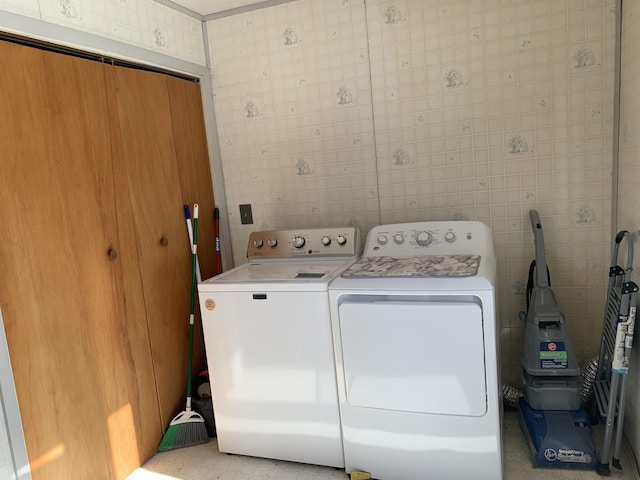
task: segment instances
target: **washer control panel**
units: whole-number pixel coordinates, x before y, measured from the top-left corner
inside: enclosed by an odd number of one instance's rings
[[[357,228],[351,227],[328,228],[289,230],[263,231],[251,232],[249,239],[247,253],[247,257],[250,263],[257,263],[270,260],[278,261],[291,260],[301,260],[305,258],[354,259],[358,257],[361,250],[359,232]]]
[[[400,256],[445,254],[493,252],[493,246],[491,233],[488,227],[481,222],[473,221],[442,221],[438,222],[418,222],[376,226],[369,232],[363,256]]]

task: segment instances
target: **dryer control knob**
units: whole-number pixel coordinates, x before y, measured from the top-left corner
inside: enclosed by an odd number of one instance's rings
[[[347,241],[346,237],[345,237],[342,235],[338,235],[336,238],[337,243],[340,245],[345,245]]]
[[[382,245],[386,244],[388,240],[386,236],[384,235],[379,235],[377,239],[377,240],[380,245]]]
[[[304,237],[300,236],[301,235],[297,235],[293,237],[292,243],[295,248],[301,248],[305,245],[305,241]]]
[[[268,246],[272,248],[276,246],[278,242],[277,243],[277,239],[272,238],[267,241]]]
[[[456,240],[456,236],[454,232],[447,232],[444,236],[445,240],[450,243],[455,241]]]
[[[404,236],[400,234],[396,234],[395,236],[394,234],[394,240],[396,244],[401,244],[404,242],[405,238]]]
[[[323,236],[321,239],[321,243],[326,246],[330,245],[331,241],[331,238],[327,236]]]
[[[416,238],[418,245],[423,246],[427,246],[431,244],[433,240],[433,238],[432,234],[426,231],[421,231],[423,232],[419,232]]]
[[[260,248],[262,247],[264,243],[262,239],[261,238],[257,238],[259,239],[254,240],[253,244],[255,248]]]

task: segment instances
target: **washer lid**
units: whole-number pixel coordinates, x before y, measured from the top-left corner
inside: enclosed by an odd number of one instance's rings
[[[340,273],[342,269],[350,265],[351,261],[323,261],[315,263],[295,262],[279,262],[260,264],[245,264],[202,282],[199,286],[199,291],[234,290],[255,290],[257,285],[266,285],[269,290],[308,290],[327,289],[328,283]]]

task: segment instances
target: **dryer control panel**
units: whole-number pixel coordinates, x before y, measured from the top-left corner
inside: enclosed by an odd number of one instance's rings
[[[440,221],[438,222],[419,222],[384,225],[374,227],[368,234],[363,256],[401,256],[466,254],[470,253],[484,255],[494,253],[491,233],[489,227],[482,222],[474,221]]]
[[[284,261],[291,260],[298,261],[306,259],[320,259],[324,258],[332,260],[341,259],[357,259],[361,252],[359,230],[354,227],[332,227],[328,228],[290,230],[262,231],[252,232],[249,237],[247,256],[249,263],[261,263],[267,261]]]

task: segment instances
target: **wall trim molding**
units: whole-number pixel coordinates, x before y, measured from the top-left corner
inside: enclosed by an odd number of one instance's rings
[[[75,49],[83,50],[97,54],[106,54],[124,60],[139,64],[153,66],[197,77],[209,75],[208,69],[203,65],[190,62],[158,52],[128,44],[120,41],[46,22],[41,20],[4,11],[0,11],[0,30],[10,33],[60,45]]]
[[[22,425],[11,365],[11,364],[2,315],[2,311],[0,309],[0,404],[1,408],[0,413],[4,415],[7,429],[9,443],[12,454],[12,458],[9,459],[15,468],[16,480],[31,480],[31,474]]]
[[[174,2],[170,0],[154,0],[155,2],[177,11],[198,20],[203,21],[204,19],[203,15],[196,12]]]
[[[622,37],[622,14],[623,0],[616,0],[615,21],[615,64],[614,68],[615,76],[614,82],[613,119],[613,136],[612,140],[613,146],[612,156],[611,213],[611,238],[615,237],[618,230],[619,172],[620,125],[621,105],[621,59]]]
[[[296,0],[267,0],[262,2],[244,6],[235,8],[228,10],[211,14],[205,15],[204,18],[205,21],[213,20],[238,14],[252,11],[274,6],[285,3],[290,3]]]

